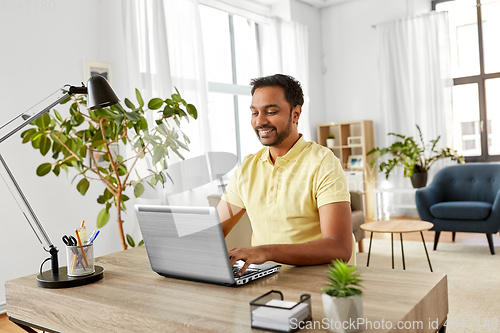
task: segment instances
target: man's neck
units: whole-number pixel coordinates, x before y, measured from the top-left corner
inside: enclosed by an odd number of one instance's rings
[[[277,157],[284,156],[295,144],[295,143],[299,140],[300,136],[298,132],[292,132],[280,145],[272,146],[269,149],[271,162],[274,164]]]

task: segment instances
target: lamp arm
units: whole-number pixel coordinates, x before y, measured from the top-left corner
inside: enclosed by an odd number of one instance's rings
[[[31,219],[27,216],[20,203],[16,198],[16,200],[23,214],[40,242],[46,251],[50,253],[51,257],[51,270],[53,276],[57,276],[59,270],[58,257],[57,255],[58,251],[50,239],[44,228],[16,180],[10,169],[0,153],[0,161],[8,175],[28,213]],[[0,144],[23,128],[49,111],[54,107],[74,94],[87,94],[87,89],[85,86],[79,87],[70,86],[68,92],[47,107],[28,118],[21,124],[7,134],[0,138]],[[20,116],[17,116],[6,124],[7,125],[19,117]],[[16,197],[11,189],[12,196]]]
[[[0,144],[17,132],[33,121],[37,119],[54,107],[71,96],[70,92],[66,93],[60,98],[56,101],[44,109],[31,116],[27,119],[21,124],[11,131],[4,136],[0,138]],[[15,119],[20,116],[15,116],[17,117],[13,119]],[[8,122],[10,123],[12,120]]]

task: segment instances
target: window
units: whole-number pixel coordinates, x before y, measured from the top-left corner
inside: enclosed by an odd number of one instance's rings
[[[240,162],[244,156],[258,151],[262,147],[250,124],[251,116],[250,109],[251,97],[249,84],[251,79],[260,76],[259,48],[258,37],[258,25],[252,20],[201,4],[200,9],[208,86],[208,113],[212,147],[216,151],[224,151],[236,154]]]
[[[498,34],[500,30],[500,0],[434,0],[433,7],[436,11],[449,11],[450,32],[452,51],[452,70],[454,79],[453,98],[453,136],[454,148],[466,157],[466,162],[493,161],[500,161],[500,43],[498,43]]]

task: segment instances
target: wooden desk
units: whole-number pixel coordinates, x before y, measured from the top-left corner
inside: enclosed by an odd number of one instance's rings
[[[145,248],[140,247],[97,258],[96,262],[105,268],[105,279],[90,285],[66,289],[43,289],[36,286],[36,274],[6,282],[7,313],[11,318],[57,332],[200,332],[247,332],[251,331],[249,302],[272,289],[282,291],[286,300],[297,301],[302,293],[311,293],[313,320],[322,323],[323,313],[320,289],[325,283],[325,265],[302,267],[284,266],[278,273],[246,285],[234,288],[172,279],[159,276],[151,270]],[[441,328],[448,314],[448,296],[446,275],[442,274],[416,271],[408,272],[363,267],[364,289],[364,317],[371,321],[393,321],[393,329],[372,329],[365,332],[412,332],[412,330],[396,330],[397,321],[423,321],[424,329],[417,332],[435,332],[429,326],[429,318],[433,321],[437,319]]]

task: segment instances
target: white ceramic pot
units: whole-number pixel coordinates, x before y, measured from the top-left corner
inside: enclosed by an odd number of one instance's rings
[[[326,294],[322,294],[323,307],[324,311],[324,316],[328,319],[329,325],[328,329],[330,332],[347,333],[352,333],[361,331],[363,329],[363,325],[357,325],[358,321],[358,318],[363,318],[363,309],[362,296],[358,295],[346,298],[337,298]],[[352,324],[354,321],[355,325]]]
[[[326,139],[326,143],[328,148],[333,148],[335,145],[335,139],[334,139],[328,138],[330,139]]]

